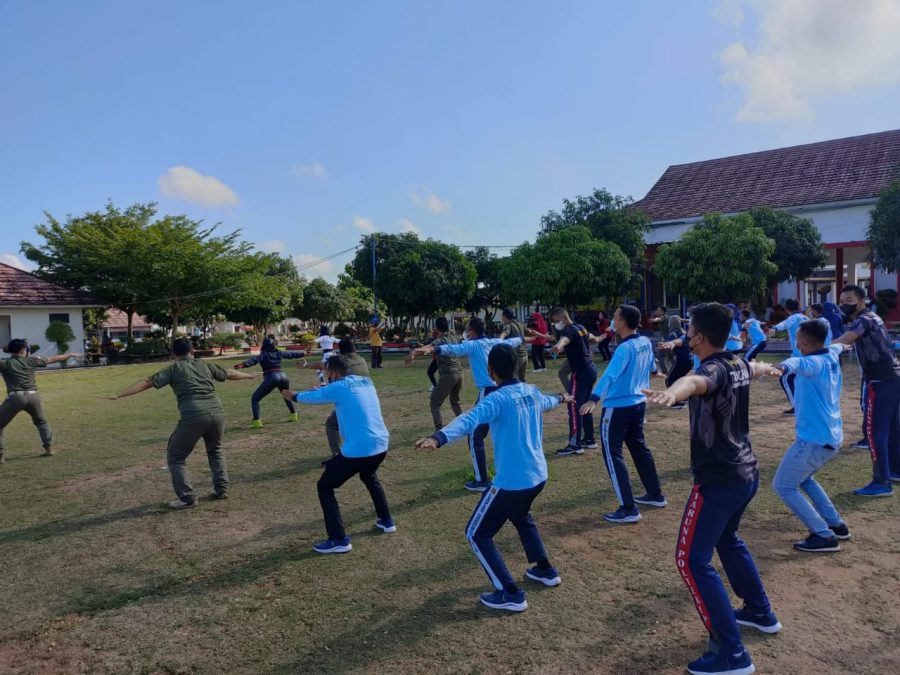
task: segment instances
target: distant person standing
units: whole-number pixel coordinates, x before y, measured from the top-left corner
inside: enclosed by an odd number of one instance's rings
[[[0,360],[0,371],[7,389],[7,397],[0,406],[0,464],[5,462],[4,439],[4,429],[22,410],[29,415],[38,431],[44,451],[44,455],[49,456],[54,455],[52,430],[44,415],[41,397],[37,390],[36,375],[35,371],[53,363],[64,362],[73,356],[81,356],[67,352],[63,354],[46,358],[30,356],[27,340],[13,338],[3,350],[11,356]]]
[[[444,401],[449,397],[451,409],[456,417],[463,413],[460,401],[460,397],[463,381],[463,375],[462,364],[456,356],[432,354],[432,363],[437,364],[437,370],[439,378],[430,394],[430,408],[435,429],[438,430],[444,427],[441,410]],[[435,340],[430,344],[434,347],[459,344],[460,340],[457,336],[450,332],[449,321],[444,317],[439,317],[435,322]],[[407,358],[407,363],[413,363],[416,354],[412,351]]]
[[[371,350],[371,364],[373,369],[382,367],[383,357],[383,339],[382,334],[384,330],[384,326],[380,324],[377,317],[373,317],[369,326],[369,339]]]
[[[544,351],[548,340],[538,337],[531,342],[531,352],[533,368],[533,372],[542,372],[546,371],[546,364]],[[547,324],[541,313],[536,311],[531,316],[531,321],[529,328],[541,334],[546,334],[548,330]]]
[[[503,339],[519,337],[524,341],[517,347],[518,359],[516,374],[517,379],[521,382],[526,382],[526,375],[528,358],[527,345],[524,340],[525,338],[525,331],[523,325],[516,319],[515,312],[510,308],[504,308],[501,313],[501,322],[504,326],[500,336]]]

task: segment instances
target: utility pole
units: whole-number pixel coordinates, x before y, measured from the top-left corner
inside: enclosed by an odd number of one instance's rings
[[[373,316],[378,319],[377,304],[376,281],[376,256],[375,237],[373,233],[370,237],[371,260],[372,276],[373,304]]]

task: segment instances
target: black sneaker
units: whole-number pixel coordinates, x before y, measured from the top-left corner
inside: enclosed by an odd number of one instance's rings
[[[840,549],[836,537],[834,536],[828,538],[819,536],[818,534],[812,533],[804,540],[796,542],[792,546],[797,550],[807,552],[838,552]]]
[[[216,500],[226,500],[229,498],[227,492],[218,492],[214,491],[209,494],[209,498]]]
[[[836,526],[829,526],[829,529],[833,532],[836,539],[841,540],[847,540],[851,539],[851,535],[849,531],[848,527],[844,522]]]
[[[856,442],[851,445],[852,450],[853,449],[866,450],[870,449],[869,442],[867,438],[862,438]]]
[[[556,450],[556,454],[560,456],[567,456],[575,454],[584,454],[584,449],[577,446],[572,446],[570,445],[563,448]]]
[[[793,407],[792,408],[788,410],[782,411],[782,414],[787,415],[795,415],[795,411]]]

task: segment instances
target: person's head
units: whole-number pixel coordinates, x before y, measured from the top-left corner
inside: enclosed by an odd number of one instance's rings
[[[668,313],[668,309],[664,306],[660,305],[653,308],[653,314],[654,318],[658,318],[661,319],[666,317]]]
[[[377,316],[374,317],[373,316],[369,323],[370,326],[378,326],[379,322],[379,320]]]
[[[733,314],[725,305],[714,303],[704,303],[694,306],[687,334],[688,344],[691,350],[701,359],[712,354],[723,350],[730,334],[733,321]]]
[[[266,337],[263,341],[261,345],[261,351],[266,352],[273,352],[277,351],[276,347],[276,343],[273,337]]]
[[[866,309],[866,295],[864,291],[860,286],[853,284],[848,284],[841,289],[840,296],[840,308],[845,315],[849,318],[854,318]]]
[[[493,381],[498,384],[510,380],[515,379],[516,368],[518,363],[518,355],[514,347],[508,344],[497,344],[491,350],[488,357],[488,372]]]
[[[475,317],[471,317],[466,325],[467,338],[474,339],[483,336],[485,333],[485,323],[482,318]]]
[[[350,366],[346,357],[341,354],[329,357],[325,363],[325,373],[329,383],[346,377],[349,373]]]
[[[798,300],[793,298],[785,299],[784,306],[787,311],[792,314],[798,312],[800,309],[800,304]]]
[[[185,337],[181,337],[176,339],[173,343],[172,348],[173,354],[178,358],[189,356],[193,351],[193,344],[189,338]]]
[[[3,351],[13,356],[25,356],[28,352],[28,344],[26,340],[22,339],[12,339],[4,349]]]
[[[340,354],[352,354],[356,352],[356,347],[354,342],[351,337],[347,336],[340,339],[338,349]]]
[[[607,319],[607,315],[606,312],[602,310],[598,312],[598,320],[603,320]]]
[[[515,319],[515,312],[510,308],[504,308],[501,313],[501,321],[503,324],[507,324],[511,322]]]
[[[445,334],[449,332],[450,328],[448,319],[445,317],[438,317],[435,321],[434,328],[435,326],[435,331],[441,334]]]
[[[796,339],[797,349],[804,355],[820,350],[824,348],[828,333],[828,327],[823,322],[816,320],[810,320],[802,323],[798,329]]]
[[[320,336],[323,336],[330,335],[330,330],[328,326],[326,325],[322,325],[319,332]]]
[[[751,315],[751,313],[749,309],[745,309],[741,310],[741,318],[745,321],[750,319]]]
[[[824,312],[823,305],[818,303],[809,305],[807,312],[807,316],[812,319],[818,318],[822,316]]]
[[[616,311],[613,318],[616,334],[620,337],[625,337],[636,332],[640,324],[641,318],[641,312],[635,307],[627,305],[621,305]]]
[[[554,328],[557,330],[563,330],[566,326],[571,324],[572,321],[567,310],[562,307],[555,307],[551,313],[551,318],[554,324]]]

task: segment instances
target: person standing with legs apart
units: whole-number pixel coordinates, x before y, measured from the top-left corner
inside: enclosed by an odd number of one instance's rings
[[[636,503],[662,508],[668,505],[661,486],[653,456],[645,441],[643,429],[646,409],[646,396],[642,390],[649,388],[650,374],[656,372],[652,343],[638,332],[642,314],[637,308],[623,305],[613,314],[619,340],[618,347],[588,401],[581,406],[580,412],[586,415],[592,413],[598,402],[602,402],[601,427],[601,441],[604,452],[604,461],[620,506],[613,512],[604,514],[604,520],[617,524],[636,523],[642,519]],[[622,450],[623,442],[627,446],[646,492],[641,497],[634,497]]]
[[[320,326],[320,333],[319,337],[315,338],[315,341],[322,350],[322,361],[324,362],[334,349],[334,345],[338,343],[339,339],[330,335],[330,330],[327,325]],[[320,369],[317,374],[319,381],[324,384],[325,380],[324,372]]]
[[[515,582],[492,539],[508,520],[516,527],[528,561],[534,565],[526,570],[525,577],[546,586],[555,586],[561,583],[560,575],[550,562],[531,512],[532,503],[544,488],[548,477],[547,466],[542,447],[543,420],[542,413],[555,407],[571,396],[546,396],[533,386],[519,382],[515,377],[519,356],[516,348],[500,343],[489,350],[488,372],[498,388],[492,395],[482,400],[472,409],[432,436],[416,441],[416,447],[430,449],[437,448],[463,437],[481,425],[489,425],[495,444],[496,474],[489,488],[482,496],[466,528],[466,535],[472,549],[488,576],[495,590],[481,595],[480,602],[489,608],[517,612],[524,611],[528,606],[525,593]]]
[[[734,320],[731,311],[719,303],[705,303],[693,308],[687,337],[691,350],[702,360],[697,372],[680,379],[664,391],[644,390],[650,402],[667,406],[679,401],[689,400],[691,423],[691,466],[694,477],[694,485],[682,518],[676,546],[676,568],[689,591],[709,636],[709,650],[686,667],[694,675],[719,674],[746,675],[756,671],[751,658],[742,641],[738,624],[755,628],[769,634],[778,632],[782,627],[771,607],[751,553],[737,533],[743,513],[757,492],[759,481],[756,457],[752,449],[749,433],[749,386],[752,378],[766,373],[771,368],[758,362],[750,363],[724,350]],[[716,549],[733,591],[745,604],[740,610],[733,609],[728,592],[710,561]]]
[[[215,393],[214,381],[254,379],[257,375],[233,370],[226,370],[215,364],[193,357],[193,347],[189,338],[177,338],[171,347],[176,360],[150,377],[140,380],[119,394],[105,397],[114,400],[141,393],[149,389],[170,386],[177,397],[180,419],[168,442],[167,451],[167,462],[177,499],[168,505],[173,509],[182,509],[196,506],[197,500],[185,462],[199,440],[203,439],[212,476],[214,489],[209,498],[227,499],[229,485],[225,457],[221,448],[225,422],[223,405]]]
[[[346,553],[352,550],[351,541],[345,530],[334,491],[357,474],[370,494],[377,516],[375,526],[383,532],[392,534],[396,529],[377,471],[386,457],[389,443],[389,434],[383,420],[380,404],[373,382],[370,378],[351,375],[347,357],[335,354],[326,361],[325,368],[328,384],[321,388],[300,393],[285,390],[282,395],[299,403],[316,405],[333,404],[344,439],[339,453],[325,462],[325,469],[317,484],[317,488],[328,538],[314,546],[315,551],[322,554]]]
[[[458,344],[425,345],[414,350],[414,355],[434,354],[441,356],[468,356],[475,385],[478,389],[478,402],[497,389],[488,373],[487,363],[489,351],[496,345],[505,343],[517,348],[522,343],[523,338],[512,338],[505,340],[486,337],[484,320],[472,316],[466,326],[466,341]],[[490,484],[488,477],[485,450],[485,439],[489,431],[487,423],[475,428],[469,436],[469,446],[474,468],[474,480],[468,481],[464,484],[465,489],[475,492],[484,492]]]
[[[82,355],[69,353],[43,358],[29,356],[28,342],[23,339],[12,339],[3,350],[11,356],[0,360],[0,371],[7,389],[7,397],[0,406],[0,464],[5,462],[4,437],[4,429],[22,410],[29,415],[38,431],[46,457],[54,454],[52,430],[44,415],[41,398],[37,388],[35,371],[39,368],[44,368],[49,364],[67,361],[70,357]]]
[[[433,355],[433,363],[437,363],[438,367],[439,379],[430,395],[430,408],[435,430],[439,430],[444,426],[442,417],[441,408],[445,400],[449,397],[451,409],[456,417],[462,414],[462,408],[460,404],[460,397],[463,381],[462,365],[457,357],[444,355]],[[457,336],[450,332],[449,321],[444,317],[440,317],[435,320],[435,330],[436,338],[431,344],[436,347],[448,344],[460,344]],[[411,364],[414,360],[415,353],[411,352],[406,362]]]
[[[546,366],[544,350],[547,344],[547,340],[543,338],[536,338],[531,343],[531,353],[534,372],[542,372],[546,371]],[[534,312],[531,316],[531,321],[529,328],[541,334],[546,334],[548,330],[547,324],[540,312]]]
[[[383,339],[382,335],[384,331],[384,326],[380,324],[377,317],[373,317],[369,326],[369,339],[371,350],[371,364],[373,369],[382,367],[383,355]]]
[[[503,339],[517,337],[522,338],[523,342],[518,347],[519,360],[517,366],[516,376],[519,381],[526,382],[526,375],[528,359],[527,345],[525,341],[525,333],[523,325],[516,320],[515,313],[511,308],[504,308],[501,314],[501,322],[504,326],[500,336]]]
[[[838,455],[843,439],[840,400],[842,381],[840,358],[845,346],[838,344],[826,348],[825,343],[828,333],[825,326],[816,319],[802,323],[797,332],[797,343],[802,356],[785,360],[772,370],[778,377],[784,372],[795,372],[796,440],[787,451],[776,472],[773,482],[773,489],[787,506],[809,529],[809,537],[793,544],[795,549],[808,552],[835,552],[840,550],[838,539],[850,539],[849,531],[826,493],[815,479],[815,473]],[[812,502],[801,494],[801,489]]]
[[[260,401],[276,388],[280,391],[291,388],[289,379],[282,369],[281,363],[283,359],[301,359],[305,357],[305,352],[295,351],[282,351],[278,350],[273,339],[268,337],[263,340],[259,355],[236,365],[234,369],[241,369],[251,367],[257,364],[261,366],[263,374],[263,381],[252,395],[251,401],[252,419],[251,428],[260,430],[263,426],[260,416]],[[289,411],[289,420],[297,423],[298,417],[293,405],[290,401],[285,401]]]
[[[749,362],[753,361],[766,349],[767,345],[766,334],[761,325],[758,319],[752,318],[750,310],[745,309],[741,311],[742,323],[742,333],[746,335],[751,344],[750,348],[745,352],[744,358]]]
[[[840,297],[841,309],[850,321],[847,331],[834,341],[838,344],[854,345],[866,383],[866,403],[865,414],[867,433],[873,467],[873,477],[871,483],[854,491],[855,495],[866,497],[885,497],[893,495],[892,482],[900,483],[900,363],[894,353],[893,345],[882,320],[877,314],[866,307],[864,291],[858,285],[847,285],[842,288]]]
[[[807,320],[800,310],[800,304],[796,299],[790,298],[785,301],[784,305],[789,314],[785,320],[771,327],[769,331],[769,335],[777,331],[787,331],[791,349],[791,357],[797,357],[801,356],[796,344],[796,333],[800,324]],[[795,374],[785,373],[780,382],[791,408],[783,413],[789,415],[794,415],[794,386]]]

